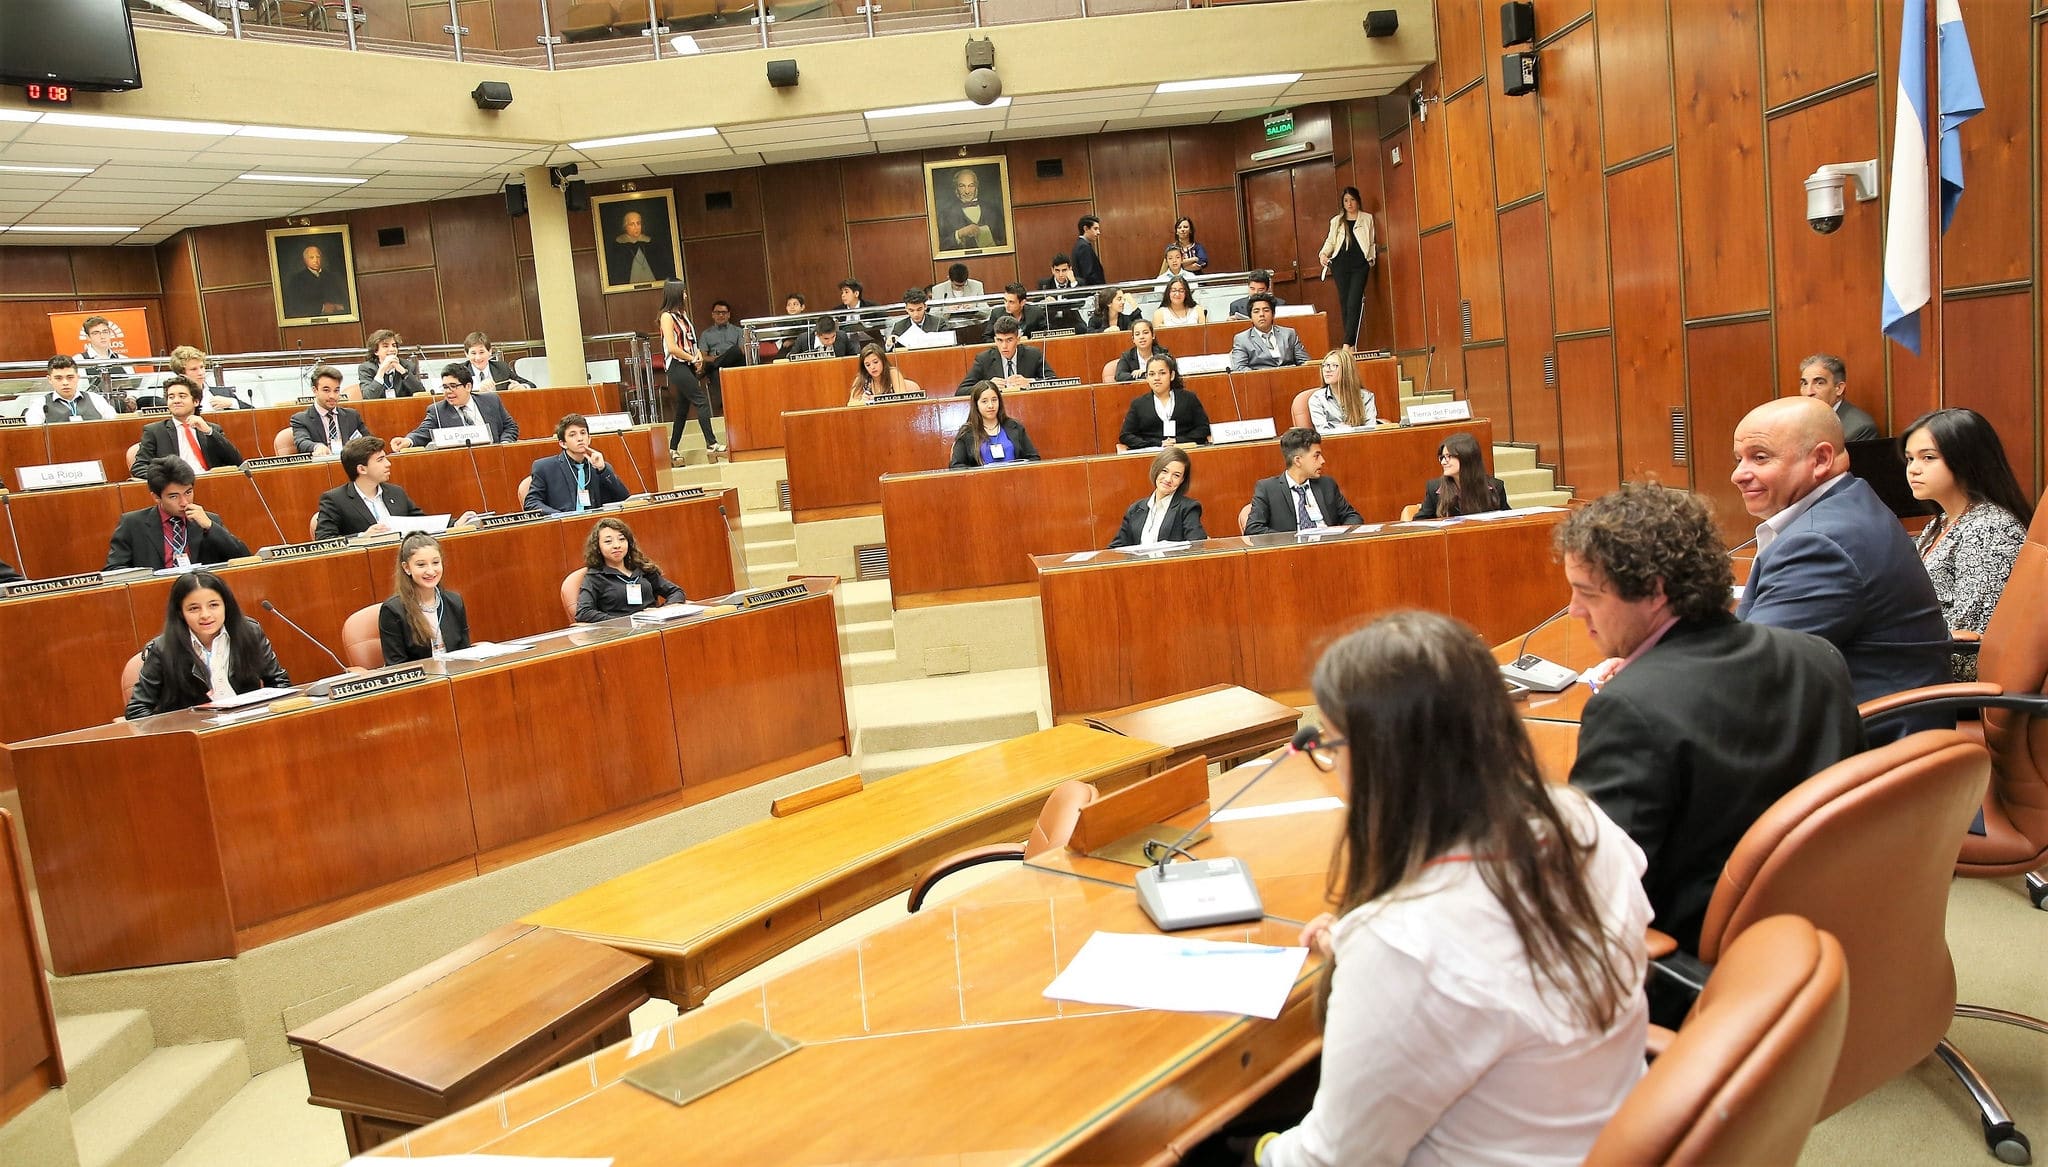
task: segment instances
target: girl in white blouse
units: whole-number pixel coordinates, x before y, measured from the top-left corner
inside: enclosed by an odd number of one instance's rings
[[[1317,666],[1312,688],[1327,725],[1319,759],[1348,780],[1348,825],[1332,867],[1339,881],[1340,915],[1321,915],[1304,929],[1303,942],[1336,961],[1329,981],[1321,1070],[1313,1107],[1298,1127],[1259,1139],[1253,1158],[1266,1167],[1346,1164],[1577,1164],[1643,1071],[1647,1016],[1642,994],[1649,904],[1640,884],[1644,855],[1595,805],[1568,786],[1545,784],[1491,656],[1470,627],[1440,614],[1412,611],[1388,614],[1329,648]]]
[[[1358,374],[1354,351],[1348,344],[1329,351],[1321,365],[1321,386],[1310,396],[1309,407],[1312,427],[1321,432],[1376,425],[1378,421],[1374,394],[1364,389]]]

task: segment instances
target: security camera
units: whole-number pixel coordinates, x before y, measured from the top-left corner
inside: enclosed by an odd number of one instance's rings
[[[1878,162],[1872,159],[1861,162],[1824,165],[1805,180],[1807,209],[1806,216],[1810,226],[1816,233],[1827,235],[1839,229],[1844,220],[1846,206],[1845,191],[1853,186],[1857,202],[1867,202],[1877,198]]]

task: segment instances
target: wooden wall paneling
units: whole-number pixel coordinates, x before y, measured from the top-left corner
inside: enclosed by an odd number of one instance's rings
[[[1297,299],[1298,273],[1291,267],[1296,255],[1294,195],[1290,172],[1284,168],[1249,173],[1243,178],[1246,222],[1248,230],[1247,264],[1274,270],[1276,277],[1275,292],[1283,296]]]
[[[253,284],[269,285],[270,273],[265,232],[271,220],[195,228],[194,235],[197,249],[200,284],[203,289],[230,287]]]
[[[463,39],[464,49],[495,49],[497,45],[492,18],[492,0],[463,0],[458,5],[458,18],[462,27],[466,29]],[[444,30],[448,24],[447,8],[444,3],[425,7],[410,8],[410,41],[425,45],[453,45],[453,37]]]
[[[1423,236],[1420,242],[1420,265],[1422,278],[1425,343],[1434,347],[1434,359],[1430,369],[1428,389],[1458,389],[1465,383],[1458,311],[1458,271],[1454,229],[1445,229]]]
[[[1489,50],[1486,55],[1487,83],[1481,87],[1486,96],[1491,126],[1494,195],[1500,205],[1514,202],[1543,190],[1543,171],[1540,104],[1549,99],[1547,89],[1542,99],[1535,95],[1507,96],[1501,92],[1501,51]],[[1491,31],[1498,32],[1497,23],[1492,23]],[[1497,42],[1497,35],[1488,44]]]
[[[1443,103],[1432,101],[1426,108],[1425,117],[1411,126],[1411,149],[1404,149],[1404,154],[1412,154],[1417,230],[1425,231],[1451,221],[1452,207],[1449,160]],[[1439,97],[1442,88],[1436,79],[1435,65],[1418,73],[1417,84],[1426,98]]]
[[[524,258],[533,256],[534,252],[529,214],[512,218],[514,255]]]
[[[1999,436],[2025,495],[2037,499],[2043,489],[2035,471],[2039,455],[2036,440],[2040,418],[2039,397],[2035,389],[2039,371],[2031,357],[2032,297],[2026,290],[2008,294],[1945,300],[1943,307],[1944,327],[1940,352],[1945,406],[1971,408],[1985,416]],[[1902,432],[1917,416],[1899,415],[1893,432]]]
[[[1676,120],[1685,313],[1688,320],[1767,309],[1770,301],[1769,271],[1759,258],[1768,252],[1762,147],[1762,110],[1755,5],[1748,0],[1698,0],[1671,6]]]
[[[847,275],[849,262],[841,199],[840,164],[836,159],[773,166],[762,172],[764,216],[766,220],[770,281],[779,296],[802,291],[813,308],[836,302],[835,284]]]
[[[1877,70],[1876,4],[1871,0],[1809,0],[1803,3],[1759,3],[1763,21],[1765,92],[1766,106],[1774,108]]]
[[[535,50],[542,32],[540,18],[541,4],[525,3],[498,3],[493,5],[496,46],[502,50]],[[561,28],[561,16],[566,15],[566,4],[549,3],[551,28]]]
[[[1012,206],[1062,202],[1089,198],[1094,188],[1091,139],[1086,137],[1067,137],[1013,142],[987,151],[1007,156]],[[1039,160],[1059,161],[1061,173],[1057,176],[1040,179],[1036,174]],[[918,213],[925,213],[921,199]],[[917,182],[922,183],[922,168]],[[1121,135],[1108,141],[1116,143]]]
[[[1550,35],[1588,12],[1593,0],[1534,0],[1536,15],[1536,30],[1539,38]],[[1497,11],[1495,6],[1487,5],[1489,44],[1497,43],[1498,23],[1493,19]]]
[[[54,300],[0,300],[0,360],[45,361],[52,355],[50,330],[47,318],[49,313],[75,311],[77,302],[74,298]]]
[[[602,332],[641,331],[656,333],[659,328],[658,317],[664,291],[657,288],[607,294],[603,295]],[[698,306],[692,297],[692,323],[705,319],[704,310],[709,305]],[[598,332],[598,319],[585,318],[585,332]]]
[[[1884,343],[1880,330],[1880,307],[1883,295],[1881,202],[1855,203],[1852,197],[1841,228],[1828,236],[1814,233],[1805,224],[1805,191],[1799,182],[1779,181],[1771,196],[1778,357],[1776,385],[1781,393],[1795,392],[1799,360],[1816,351],[1837,353],[1848,363],[1850,399],[1882,420],[1885,402],[1879,377]],[[1877,87],[1872,84],[1771,120],[1768,130],[1771,169],[1775,175],[1804,177],[1828,162],[1878,156]]]
[[[1313,160],[1290,167],[1294,221],[1295,252],[1293,260],[1300,277],[1290,298],[1296,304],[1311,304],[1328,319],[1328,338],[1337,342],[1344,328],[1334,280],[1320,280],[1320,249],[1327,237],[1330,218],[1341,205],[1340,185],[1334,164],[1326,160]],[[1313,351],[1319,348],[1320,337],[1304,333],[1304,341]],[[1276,273],[1275,291],[1287,295],[1280,281],[1286,279],[1286,273]]]
[[[877,303],[899,302],[908,287],[922,284],[928,264],[928,231],[926,221],[922,216],[913,218],[851,223],[847,228],[865,299]]]
[[[1497,41],[1498,24],[1488,18],[1498,9],[1479,0],[1439,0],[1436,7],[1437,17],[1439,62],[1444,93],[1448,95],[1485,74],[1484,58]]]
[[[1018,280],[1023,273],[1016,255],[1003,255],[937,262],[933,262],[929,285],[947,281],[948,270],[953,262],[963,262],[969,270],[969,278],[981,281],[986,294],[996,294],[1008,283]],[[1138,246],[1132,241],[1110,241],[1105,239],[1101,250],[1106,268],[1112,263],[1111,256],[1123,248]],[[1118,278],[1114,268],[1110,268],[1109,273],[1112,279]],[[929,254],[928,243],[925,254]]]
[[[1105,151],[1114,151],[1113,163],[1093,167],[1095,213],[1102,219],[1104,239],[1112,242],[1102,251],[1106,273],[1112,281],[1145,278],[1157,274],[1163,249],[1169,240],[1175,203],[1167,133],[1160,130],[1132,132],[1097,140]],[[1021,253],[1016,257],[1019,271],[1026,274],[1043,268],[1049,256],[1035,257]]]
[[[1670,411],[1685,408],[1683,343],[1684,331],[1680,309],[1674,161],[1668,156],[1614,174],[1607,179],[1614,321],[1618,440],[1622,476],[1633,481],[1654,477],[1667,485],[1689,486],[1690,466],[1671,457]]]
[[[1606,240],[1596,66],[1592,24],[1586,24],[1542,50],[1539,68],[1544,88],[1542,108],[1544,158],[1555,325],[1560,333],[1606,328],[1610,322],[1607,265],[1603,250]]]
[[[605,298],[600,291],[601,286],[594,251],[571,253],[576,284],[579,316],[584,332],[588,334],[599,327],[599,322],[606,320]],[[533,331],[528,336],[538,338],[540,326],[539,306],[536,298],[532,312]]]
[[[1966,189],[1941,243],[1942,287],[1957,288],[2030,277],[2028,247],[2033,220],[2029,184],[2013,179],[2025,173],[2033,144],[2031,67],[2027,16],[2020,8],[2002,0],[1963,0],[1961,9],[1986,110],[1962,126],[1959,132],[1966,161]],[[1968,182],[1970,174],[1986,177]]]
[[[669,181],[674,193],[680,232],[684,241],[706,237],[763,232],[764,226],[759,167],[717,172],[674,176]],[[706,199],[714,193],[729,196],[730,208],[711,210]],[[923,210],[921,196],[914,210],[906,213],[921,214]]]
[[[1377,280],[1386,286],[1391,316],[1393,347],[1405,351],[1419,348],[1426,343],[1419,257],[1414,180],[1415,169],[1409,126],[1380,141],[1385,209],[1380,225],[1383,234]],[[1397,151],[1401,161],[1393,161]]]
[[[384,328],[396,330],[408,345],[441,343],[444,332],[441,315],[443,289],[439,285],[435,269],[412,269],[391,272],[361,273],[357,279],[358,294],[362,309],[362,334]],[[262,290],[267,300],[268,288]],[[295,334],[304,330],[287,330]]]
[[[1739,543],[1754,534],[1755,520],[1746,514],[1740,494],[1730,482],[1734,427],[1749,410],[1779,395],[1773,383],[1770,322],[1764,319],[1687,329],[1687,383],[1693,489],[1712,500],[1723,536]]]
[[[518,339],[523,320],[510,241],[509,219],[497,194],[436,201],[430,204],[436,266],[440,273],[440,294],[446,343],[460,343],[470,331],[481,330],[496,339]]]
[[[1557,341],[1558,397],[1563,458],[1562,479],[1572,485],[1580,498],[1591,498],[1615,489],[1619,482],[1613,338],[1606,334]]]
[[[772,297],[766,278],[766,249],[763,234],[756,233],[691,240],[686,245],[686,262],[692,274],[692,305],[708,325],[712,301],[722,298],[732,303],[734,321],[754,316],[780,314],[782,304]]]
[[[365,23],[359,30],[359,36],[399,41],[405,41],[410,35],[408,0],[356,0],[356,9],[365,14]]]
[[[1245,248],[1241,230],[1237,190],[1233,187],[1216,190],[1184,191],[1176,193],[1175,218],[1185,215],[1194,221],[1196,239],[1209,254],[1209,270],[1219,272],[1241,271],[1246,269]]]
[[[29,865],[17,835],[13,816],[0,808],[0,1125],[5,1123],[66,1080],[31,898]]]
[[[1943,350],[1944,323],[1940,311],[1922,311],[1921,354],[1915,354],[1901,345],[1888,342],[1883,344],[1890,372],[1889,416],[1874,409],[1870,410],[1881,431],[1890,434],[1895,426],[1904,424],[1944,403],[1940,356]],[[1850,394],[1868,397],[1868,387],[1860,387],[1851,379]]]
[[[2048,367],[2048,295],[2043,295],[2039,285],[2044,272],[2048,272],[2048,233],[2037,230],[2035,234],[2041,250],[2035,271],[2035,296],[2042,315],[2036,322],[2037,332],[2045,349],[2037,355],[2035,392],[2039,401],[2045,394],[2040,381]],[[2048,21],[2035,24],[2036,42],[2036,61],[2048,61]],[[2036,191],[2048,190],[2048,150],[2036,149],[2039,171],[2036,176]],[[2037,451],[2035,475],[2037,489],[2048,476],[2048,457]],[[2037,118],[2034,127],[2037,138],[2048,126],[2048,102],[2037,108]],[[2044,9],[2048,9],[2048,0],[2039,0]],[[2037,204],[2036,215],[2041,212]]]
[[[1035,289],[1039,281],[1049,276],[1052,257],[1056,254],[1071,254],[1078,239],[1077,224],[1081,216],[1093,213],[1093,203],[1086,201],[1019,206],[1012,211],[1017,249],[1016,258],[1021,280],[1030,288]],[[915,261],[921,272],[926,261],[914,254],[905,258]],[[1000,289],[987,286],[987,291],[992,293]]]
[[[1230,125],[1206,125],[1174,128],[1168,132],[1176,191],[1236,189],[1233,137]]]
[[[1597,33],[1605,162],[1610,166],[1668,146],[1673,142],[1669,26],[1666,0],[1600,0]]]
[[[915,217],[923,217],[927,210],[924,192],[924,163],[918,154],[905,152],[848,158],[841,162],[846,217],[850,221]],[[1014,163],[1011,184],[1016,185]]]
[[[1376,219],[1376,236],[1382,249],[1381,258],[1369,274],[1360,344],[1367,348],[1389,350],[1394,349],[1390,266],[1387,257],[1391,229],[1387,215],[1385,181],[1378,125],[1377,102],[1369,98],[1347,103],[1352,136],[1351,185],[1359,187],[1366,208]]]
[[[534,259],[529,255],[517,255],[515,261],[518,277],[520,302],[524,327],[520,335],[524,338],[538,338],[542,333],[540,309],[538,304],[537,279]]]
[[[189,230],[159,244],[156,249],[156,259],[164,291],[165,343],[172,347],[182,344],[190,344],[203,349],[207,346],[205,319],[200,303],[196,268]]]
[[[1503,338],[1499,249],[1493,181],[1493,163],[1485,92],[1481,88],[1446,103],[1446,120],[1450,146],[1460,297],[1469,304],[1471,327],[1466,343]]]
[[[274,351],[280,349],[280,335],[270,288],[266,285],[204,291],[201,297],[211,351],[224,353]]]
[[[436,242],[433,221],[443,203],[431,202],[367,208],[351,211],[347,217],[355,266],[357,273],[433,266],[437,260]],[[403,244],[388,247],[378,244],[378,230],[397,227],[405,232]],[[498,216],[506,218],[502,196],[489,196],[496,205]],[[451,274],[462,269],[450,267]]]
[[[1500,214],[1499,226],[1502,243],[1502,267],[1505,286],[1505,331],[1507,339],[1507,381],[1512,412],[1495,414],[1496,433],[1507,439],[1537,446],[1539,462],[1555,466],[1560,461],[1558,399],[1556,387],[1546,382],[1544,357],[1554,349],[1547,233],[1543,230],[1547,211],[1539,200]]]
[[[0,288],[10,295],[43,294],[68,297],[76,293],[69,248],[30,246],[0,247]]]
[[[1504,436],[1508,433],[1508,421],[1511,415],[1508,382],[1508,347],[1504,344],[1485,346],[1464,350],[1467,395],[1474,418],[1487,418],[1493,422],[1498,433]],[[1383,409],[1383,419],[1393,411]]]
[[[126,296],[161,294],[162,287],[153,249],[146,246],[70,247],[72,281],[79,296],[109,295]]]
[[[1322,102],[1295,104],[1293,111],[1295,124],[1293,129],[1278,139],[1265,138],[1259,117],[1246,117],[1226,123],[1234,133],[1234,166],[1240,174],[1264,165],[1251,159],[1251,155],[1273,147],[1301,144],[1309,147],[1304,154],[1295,156],[1304,161],[1321,156],[1334,159],[1341,156],[1330,105]]]

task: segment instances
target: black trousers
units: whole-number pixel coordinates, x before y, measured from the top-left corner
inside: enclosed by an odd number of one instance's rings
[[[710,400],[703,384],[693,369],[685,362],[672,358],[666,368],[675,408],[675,415],[671,428],[671,450],[678,448],[688,413],[688,407],[695,407],[699,425],[707,447],[718,444],[712,424]]]
[[[1338,296],[1343,316],[1343,330],[1340,343],[1357,346],[1362,317],[1365,289],[1370,272],[1370,265],[1363,262],[1349,263],[1340,258],[1332,265],[1332,274],[1337,285]]]

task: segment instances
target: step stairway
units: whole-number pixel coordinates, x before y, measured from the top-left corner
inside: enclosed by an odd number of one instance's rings
[[[231,1040],[158,1047],[148,1014],[140,1009],[62,1017],[56,1025],[69,1080],[65,1090],[80,1167],[160,1167],[251,1079],[251,1071],[243,1041]]]

